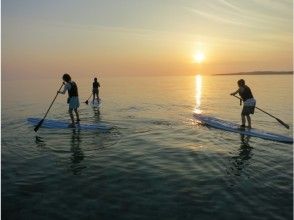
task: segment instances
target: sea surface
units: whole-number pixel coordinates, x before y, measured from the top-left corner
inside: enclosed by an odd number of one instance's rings
[[[250,137],[241,140],[240,135],[204,126],[192,118],[195,111],[240,124],[240,107],[238,99],[228,95],[237,89],[236,81],[242,77],[251,88],[257,101],[257,106],[290,125],[289,131],[275,119],[257,110],[252,117],[252,127],[289,136],[293,135],[293,75],[217,76],[198,75],[194,76],[102,77],[98,79],[101,84],[100,94],[103,106],[98,110],[85,103],[91,93],[92,78],[72,78],[79,86],[80,106],[79,110],[82,123],[108,123],[115,127],[108,132],[65,129],[52,129],[40,128],[36,134],[33,126],[26,122],[27,117],[43,117],[61,84],[61,79],[42,80],[2,81],[1,136],[1,203],[2,219],[58,220],[63,219],[138,219],[219,220],[272,220],[293,220],[293,145]],[[58,95],[46,118],[68,120],[66,95]]]

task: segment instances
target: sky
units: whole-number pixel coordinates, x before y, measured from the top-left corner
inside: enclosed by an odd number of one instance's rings
[[[293,4],[292,0],[175,0],[43,0],[1,0],[1,71],[2,79],[14,79],[47,78],[59,77],[66,72],[81,77],[86,77],[94,73],[106,75],[178,75],[213,74],[263,70],[278,71],[293,70]]]

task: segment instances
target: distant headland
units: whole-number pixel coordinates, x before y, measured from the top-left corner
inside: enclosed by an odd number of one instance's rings
[[[250,72],[244,72],[232,73],[216,74],[212,74],[215,75],[293,75],[293,71],[254,71]]]

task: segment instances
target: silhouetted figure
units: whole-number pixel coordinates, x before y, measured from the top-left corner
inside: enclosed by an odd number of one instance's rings
[[[245,117],[247,118],[248,128],[251,128],[251,121],[250,114],[254,114],[255,104],[256,106],[256,101],[254,98],[250,88],[246,85],[245,86],[245,82],[243,79],[239,79],[237,83],[239,88],[234,92],[230,94],[232,95],[236,95],[238,92],[243,102],[243,108],[241,113],[241,117],[242,123],[240,127],[245,129],[245,125],[246,121]],[[241,106],[241,103],[240,104]]]
[[[64,74],[62,78],[65,84],[64,89],[63,91],[58,91],[58,93],[65,94],[67,90],[68,92],[68,97],[67,102],[69,105],[69,112],[68,110],[72,123],[68,126],[71,127],[75,127],[73,112],[74,111],[76,115],[76,121],[78,124],[80,120],[78,111],[78,107],[80,106],[79,102],[78,93],[78,89],[77,84],[73,81],[71,79],[70,75],[66,73],[67,74]]]
[[[98,104],[100,99],[99,96],[99,91],[100,83],[98,82],[96,77],[95,76],[92,88],[93,99],[92,103],[94,104],[95,96]]]

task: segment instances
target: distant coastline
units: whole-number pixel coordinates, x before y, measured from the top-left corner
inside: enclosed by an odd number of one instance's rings
[[[216,74],[212,74],[217,76],[226,75],[293,75],[293,71],[254,71],[250,72],[244,72],[232,73]]]

